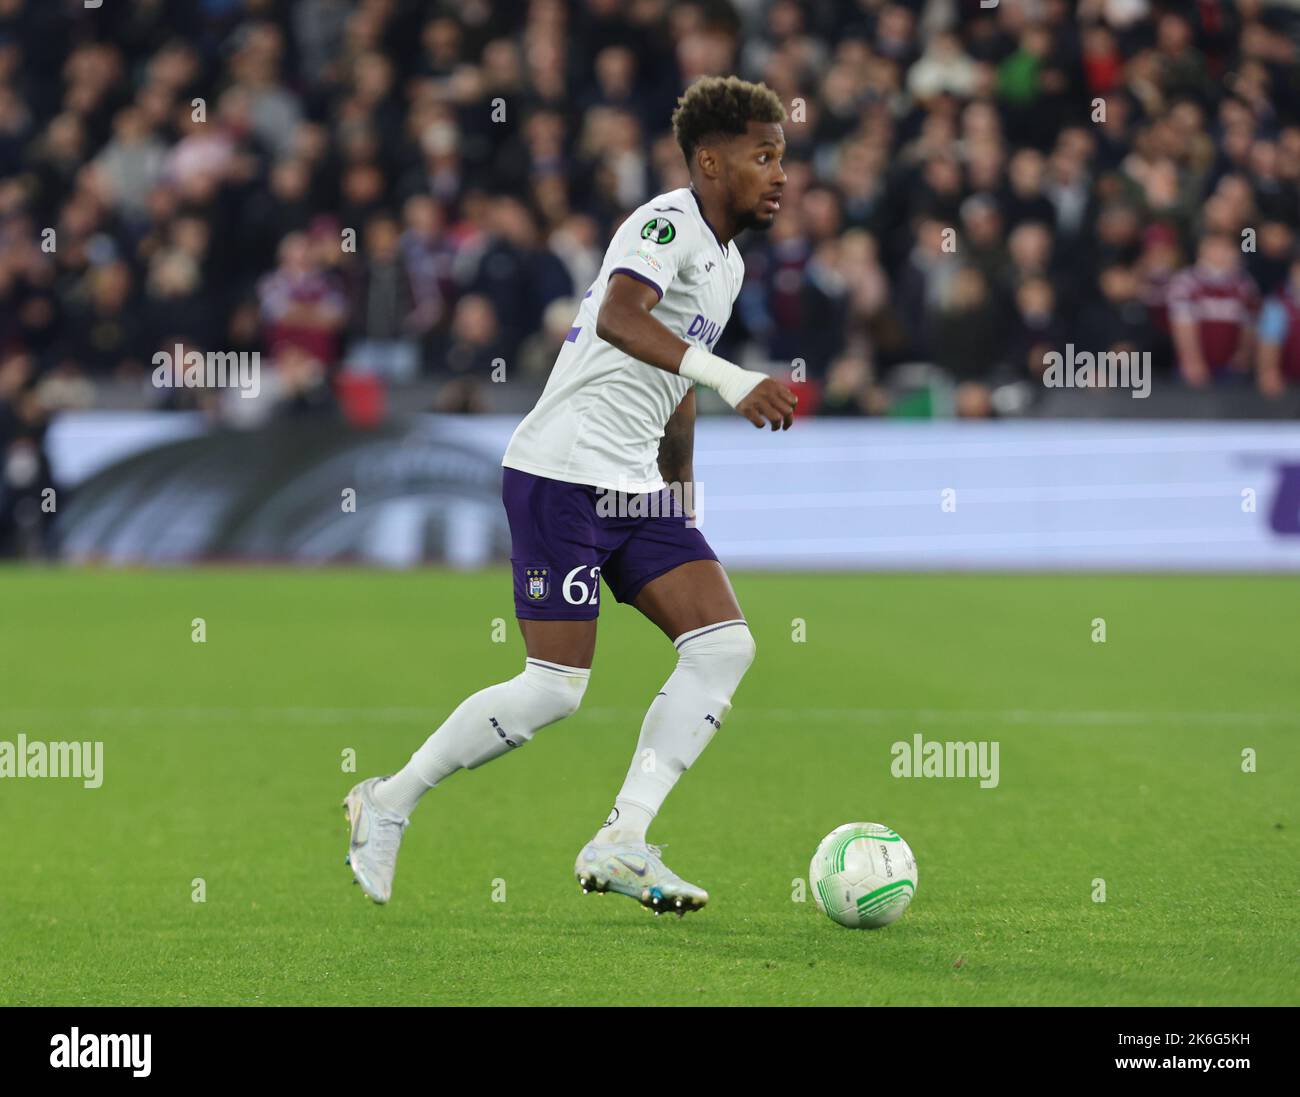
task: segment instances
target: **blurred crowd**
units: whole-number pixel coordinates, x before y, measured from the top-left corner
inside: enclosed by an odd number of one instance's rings
[[[1253,388],[1271,397],[1300,382],[1300,0],[1003,0],[986,10],[978,0],[139,0],[87,9],[81,0],[0,0],[0,444],[33,486],[43,474],[21,458],[53,408],[92,406],[104,381],[135,383],[148,403],[192,407],[210,392],[149,387],[156,351],[258,352],[282,409],[331,408],[344,380],[437,381],[440,408],[482,410],[492,371],[543,382],[613,229],[639,202],[689,181],[669,124],[677,94],[699,75],[731,72],[768,83],[788,106],[787,199],[772,231],[741,238],[747,281],[717,352],[749,365],[801,363],[803,407],[820,414],[883,414],[899,399],[894,379],[927,370],[950,381],[958,414],[984,416],[1023,407],[1051,350],[1149,352],[1157,378],[1173,386]]]

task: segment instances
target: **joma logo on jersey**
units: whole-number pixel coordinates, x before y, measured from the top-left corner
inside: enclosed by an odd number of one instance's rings
[[[545,600],[549,593],[549,569],[544,567],[532,567],[525,570],[527,597],[532,600]]]
[[[696,314],[687,331],[685,338],[697,338],[705,345],[711,347],[716,341],[722,330],[722,326],[706,318],[700,314]]]

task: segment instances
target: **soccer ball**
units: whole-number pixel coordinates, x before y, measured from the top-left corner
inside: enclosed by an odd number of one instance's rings
[[[864,822],[844,824],[836,828],[821,841],[811,861],[809,877],[817,907],[835,922],[849,928],[879,928],[897,921],[907,909],[915,893],[918,881],[916,860],[907,843],[892,829],[881,824]]]

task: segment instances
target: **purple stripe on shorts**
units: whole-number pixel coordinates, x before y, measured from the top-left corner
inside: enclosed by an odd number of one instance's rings
[[[565,341],[571,343],[575,342],[581,330],[581,326],[575,326],[570,329],[565,338]]]
[[[663,290],[652,280],[636,271],[626,268],[619,267],[611,271],[610,278],[615,273],[622,273],[653,288],[661,301],[663,294]]]

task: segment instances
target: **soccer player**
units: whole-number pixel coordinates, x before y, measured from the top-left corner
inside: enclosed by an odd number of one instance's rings
[[[394,776],[359,782],[344,801],[351,824],[349,863],[365,894],[381,904],[390,898],[400,838],[420,797],[459,769],[473,769],[527,743],[537,731],[577,711],[586,689],[594,654],[601,578],[617,601],[632,604],[673,641],[677,666],[649,707],[626,779],[604,824],[578,855],[575,872],[584,891],[613,891],[633,897],[650,909],[684,914],[707,903],[707,891],[676,876],[647,839],[647,829],[675,784],[723,725],[735,691],[755,656],[755,644],[725,573],[674,486],[691,484],[696,384],[710,386],[757,428],[789,429],[797,399],[784,383],[711,354],[740,289],[745,267],[732,238],[745,229],[771,227],[785,187],[783,107],[771,89],[735,78],[705,77],[687,89],[672,117],[674,132],[688,165],[692,185],[660,195],[637,209],[617,230],[535,408],[518,424],[503,459],[503,500],[511,528],[515,609],[528,656],[522,674],[467,697]]]

